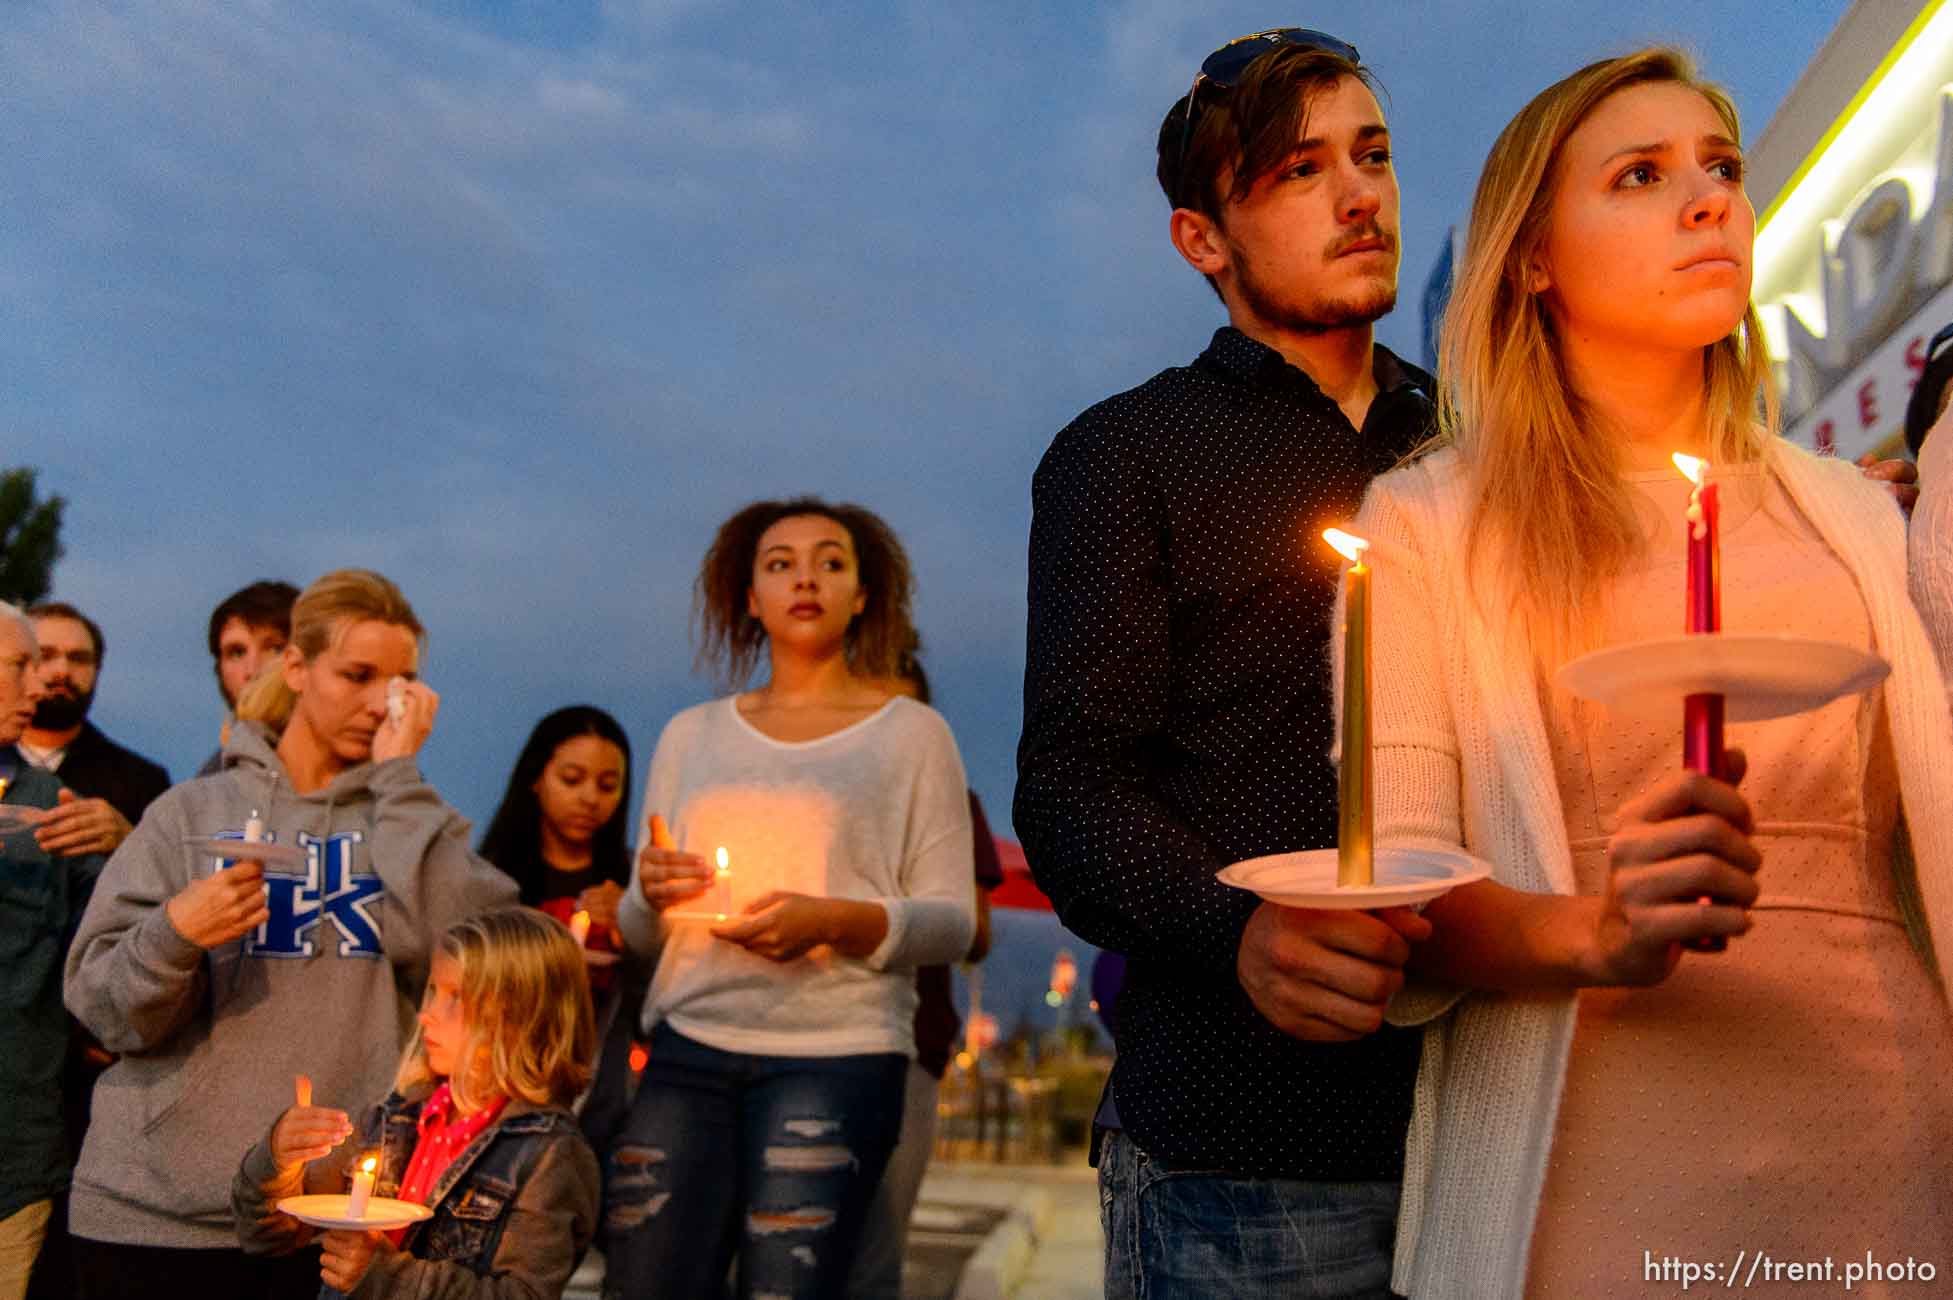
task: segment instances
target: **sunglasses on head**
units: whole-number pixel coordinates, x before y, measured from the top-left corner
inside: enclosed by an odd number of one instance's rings
[[[1207,56],[1194,78],[1186,99],[1186,105],[1177,153],[1174,200],[1175,206],[1184,206],[1184,192],[1186,157],[1191,138],[1198,92],[1204,82],[1225,90],[1234,87],[1250,64],[1262,55],[1280,47],[1293,46],[1324,51],[1358,65],[1360,56],[1355,46],[1323,32],[1301,28],[1289,27],[1265,30],[1236,38]]]
[[[1924,354],[1926,364],[1930,364],[1939,354],[1949,342],[1953,342],[1953,324],[1948,324],[1940,329],[1931,339],[1926,346]]]

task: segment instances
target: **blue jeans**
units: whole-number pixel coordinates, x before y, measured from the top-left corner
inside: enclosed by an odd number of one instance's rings
[[[1105,1290],[1106,1300],[1386,1300],[1401,1185],[1394,1182],[1329,1183],[1287,1179],[1249,1179],[1218,1172],[1173,1170],[1141,1151],[1124,1132],[1107,1132],[1099,1163],[1102,1222],[1106,1245]]]
[[[659,1026],[653,1036],[646,1070],[623,1132],[606,1159],[607,1298],[718,1297],[736,1256],[739,1295],[768,1294],[816,1298],[842,1295],[868,1204],[899,1133],[906,1058],[899,1054],[790,1058],[723,1052]]]

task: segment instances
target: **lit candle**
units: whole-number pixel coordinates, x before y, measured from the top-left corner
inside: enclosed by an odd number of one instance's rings
[[[1323,539],[1351,562],[1344,575],[1345,607],[1338,849],[1338,887],[1370,886],[1374,879],[1373,823],[1373,764],[1369,702],[1371,669],[1369,593],[1370,571],[1363,561],[1369,542],[1335,528],[1324,530]]]
[[[348,1219],[360,1220],[365,1217],[369,1200],[375,1185],[377,1157],[368,1156],[358,1167],[353,1176],[347,1214]]]
[[[1671,457],[1678,468],[1694,485],[1686,515],[1687,568],[1685,602],[1685,630],[1690,634],[1712,634],[1721,632],[1719,549],[1719,496],[1717,484],[1705,482],[1707,466],[1703,460],[1677,452]],[[1725,776],[1724,733],[1724,697],[1718,694],[1692,694],[1684,699],[1684,767],[1720,779]],[[1715,952],[1727,949],[1726,938],[1712,936],[1690,941],[1686,946],[1696,951]],[[1698,901],[1707,906],[1712,900],[1705,895]]]
[[[1704,482],[1707,465],[1699,459],[1676,452],[1672,460],[1695,486],[1688,508],[1686,525],[1687,563],[1685,630],[1692,635],[1721,632],[1719,555],[1719,498],[1717,484]],[[1721,778],[1725,770],[1723,737],[1724,701],[1721,695],[1702,694],[1685,697],[1684,762],[1686,768]]]
[[[731,910],[731,894],[729,856],[727,849],[723,846],[716,849],[715,894],[717,901],[717,918],[723,922]]]
[[[573,915],[569,924],[569,929],[574,940],[579,947],[585,947],[591,924],[590,914],[586,911],[580,910]]]
[[[258,810],[254,808],[246,822],[243,836],[245,843],[262,843],[264,839],[264,825],[259,815]]]

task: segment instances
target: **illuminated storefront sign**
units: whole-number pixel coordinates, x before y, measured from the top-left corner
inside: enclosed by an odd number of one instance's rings
[[[1902,427],[1905,404],[1922,365],[1925,340],[1953,318],[1953,6],[1938,0],[1926,7],[1764,215],[1757,242],[1756,291],[1784,395],[1786,431],[1794,440],[1817,449],[1850,455],[1890,445]]]
[[[1926,343],[1941,326],[1953,321],[1953,285],[1942,289],[1900,329],[1885,337],[1870,354],[1812,405],[1795,412],[1786,404],[1786,430],[1793,439],[1818,451],[1855,456],[1869,449],[1896,450],[1887,445],[1901,433],[1907,401],[1924,365]]]

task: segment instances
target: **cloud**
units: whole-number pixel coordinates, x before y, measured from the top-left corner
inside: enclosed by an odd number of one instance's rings
[[[1152,159],[1157,122],[1207,49],[1268,19],[1246,3],[1196,10],[1152,0],[1062,10],[1025,5],[978,13],[909,0],[859,10],[658,0],[350,0],[332,5],[47,2],[0,7],[0,294],[0,437],[71,502],[59,589],[106,617],[114,644],[102,705],[114,731],[183,767],[206,750],[216,713],[201,642],[210,605],[246,580],[366,562],[396,575],[429,622],[445,707],[432,758],[457,801],[483,817],[532,718],[576,696],[613,706],[646,749],[667,714],[709,689],[690,675],[685,626],[691,572],[719,519],[754,496],[815,490],[882,509],[910,540],[936,675],[975,783],[1003,822],[1018,710],[1029,473],[1054,432],[1087,404],[1193,355],[1222,317],[1207,290],[1168,248]],[[1404,297],[1385,339],[1415,337],[1414,293],[1444,225],[1460,218],[1489,135],[1536,82],[1667,21],[1699,42],[1754,116],[1817,45],[1828,15],[1764,24],[1734,0],[1663,13],[1418,2],[1337,17],[1388,79],[1406,197]]]

